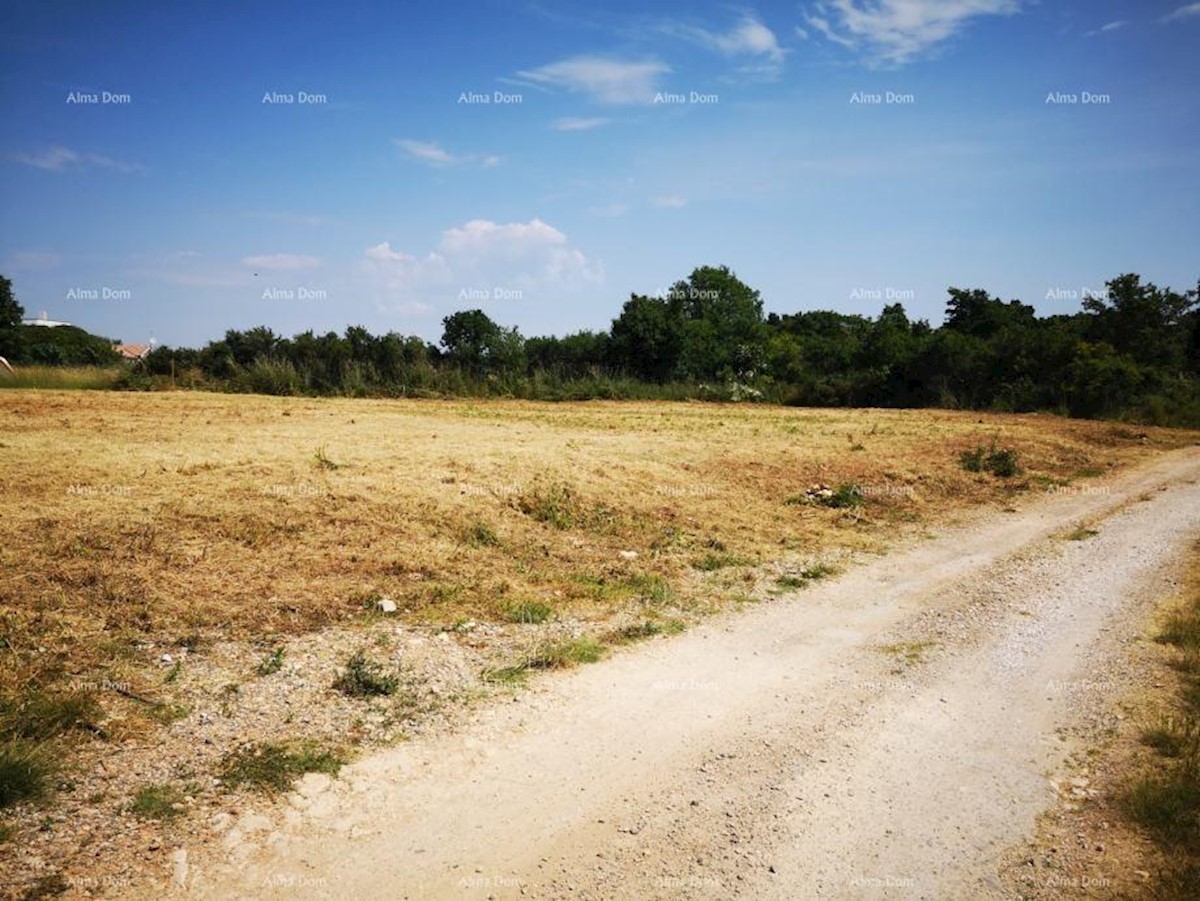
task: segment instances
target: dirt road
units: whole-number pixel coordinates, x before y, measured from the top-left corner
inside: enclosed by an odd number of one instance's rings
[[[1052,780],[1069,749],[1061,731],[1090,704],[1103,704],[1119,684],[1121,649],[1152,602],[1167,593],[1189,539],[1200,533],[1200,452],[1172,454],[1103,486],[1106,493],[1058,494],[939,536],[767,605],[718,619],[675,639],[650,643],[602,664],[541,681],[511,702],[485,710],[465,732],[428,743],[407,745],[349,766],[335,782],[309,775],[282,811],[243,814],[216,847],[176,859],[176,893],[190,897],[317,898],[942,898],[1002,896],[993,871],[1001,853],[1031,831],[1036,815],[1054,799]],[[1093,536],[1061,537],[1088,516]]]

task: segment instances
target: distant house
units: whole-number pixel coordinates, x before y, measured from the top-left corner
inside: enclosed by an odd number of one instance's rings
[[[22,325],[29,326],[48,327],[52,328],[73,325],[68,322],[49,319],[47,311],[42,311],[37,318],[22,320]]]
[[[136,362],[142,360],[150,353],[153,348],[152,344],[135,343],[123,344],[118,343],[113,345],[114,350],[119,354],[124,361],[129,362]]]

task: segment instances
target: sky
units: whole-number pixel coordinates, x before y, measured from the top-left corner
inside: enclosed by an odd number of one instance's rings
[[[631,293],[657,294],[701,265],[728,265],[777,313],[825,308],[875,317],[886,303],[902,302],[912,316],[942,322],[947,287],[977,288],[1034,305],[1043,314],[1078,311],[1081,296],[1126,271],[1182,291],[1196,286],[1200,265],[1200,3],[1177,0],[822,0],[759,4],[492,0],[473,2],[73,2],[18,0],[0,10],[0,264],[29,316],[43,312],[121,341],[197,346],[231,329],[267,325],[280,334],[364,327],[439,340],[445,315],[475,307],[528,336],[607,328]]]

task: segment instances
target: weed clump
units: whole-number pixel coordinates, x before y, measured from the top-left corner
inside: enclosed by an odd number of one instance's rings
[[[1010,478],[1021,474],[1018,452],[1012,448],[999,448],[994,441],[988,447],[980,446],[964,451],[960,455],[960,464],[965,471],[978,473],[987,472],[1002,478]]]
[[[394,694],[399,686],[399,679],[396,675],[386,672],[379,663],[367,659],[363,651],[359,650],[348,661],[344,670],[335,681],[333,687],[350,697],[364,697],[387,696]]]

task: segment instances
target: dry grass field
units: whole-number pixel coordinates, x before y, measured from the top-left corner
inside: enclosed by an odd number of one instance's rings
[[[1199,438],[1193,433],[1052,418],[930,411],[814,410],[695,404],[336,400],[178,393],[134,394],[13,390],[0,393],[0,735],[0,768],[19,774],[56,757],[56,785],[29,785],[34,804],[12,796],[0,869],[16,866],[13,849],[49,809],[98,829],[113,817],[137,815],[162,830],[187,801],[211,812],[245,774],[236,755],[246,742],[309,738],[326,747],[402,738],[433,712],[521,680],[527,671],[594,659],[611,646],[673,630],[728,604],[764,600],[976,510],[1003,510],[1048,490],[1088,490],[1110,471]],[[1021,473],[1006,477],[964,469],[962,453],[993,446],[1015,450]],[[27,879],[66,878],[47,861],[64,853],[50,829],[41,857],[22,863]],[[311,749],[281,767],[321,768],[330,761]],[[123,767],[96,765],[116,750],[130,754]],[[101,857],[76,835],[73,853]],[[349,665],[354,650],[366,654],[364,667]]]

